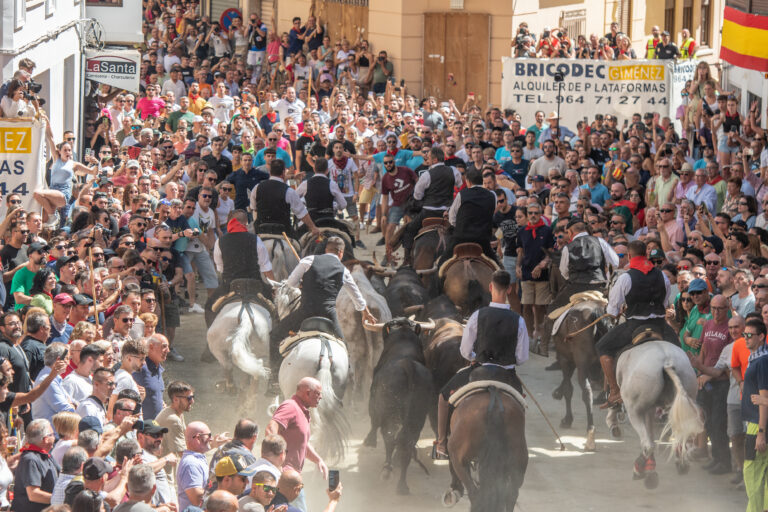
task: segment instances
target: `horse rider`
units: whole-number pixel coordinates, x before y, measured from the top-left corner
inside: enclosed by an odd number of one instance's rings
[[[317,237],[320,233],[296,191],[287,185],[284,180],[285,164],[281,159],[274,159],[269,166],[270,178],[259,183],[252,195],[253,199],[251,207],[256,214],[254,225],[256,232],[272,232],[277,235],[284,231],[289,237],[293,237],[293,229],[291,219],[291,213],[305,224],[310,231]]]
[[[438,437],[435,443],[435,459],[447,459],[447,439],[451,410],[448,400],[453,393],[470,382],[470,374],[480,367],[500,371],[494,375],[495,379],[510,385],[522,394],[522,384],[517,376],[515,366],[527,362],[529,355],[529,339],[524,319],[512,310],[507,302],[507,296],[511,291],[511,276],[506,270],[497,270],[493,275],[490,285],[491,301],[489,306],[480,308],[469,317],[463,333],[460,348],[460,354],[472,364],[461,370],[445,384],[439,393],[437,423]]]
[[[608,282],[608,275],[606,271],[606,263],[614,267],[619,267],[619,258],[613,249],[604,239],[593,236],[588,233],[585,221],[579,217],[572,217],[567,225],[567,231],[570,241],[561,251],[559,269],[566,283],[558,292],[554,300],[547,308],[548,314],[569,303],[572,295],[579,293],[595,290],[604,292]],[[532,349],[533,352],[546,357],[552,328],[552,321],[547,319],[541,343]]]
[[[301,260],[285,282],[288,286],[297,287],[301,284],[301,301],[299,307],[284,318],[272,332],[270,342],[270,362],[275,376],[280,364],[279,344],[292,331],[298,331],[303,320],[310,317],[322,317],[332,321],[334,328],[334,335],[339,338],[343,337],[336,313],[336,301],[342,287],[348,291],[356,310],[362,313],[363,321],[376,324],[376,319],[370,312],[363,297],[350,272],[341,262],[346,244],[340,237],[330,236],[327,241],[324,254],[307,256]]]
[[[430,151],[430,158],[433,163],[428,170],[422,173],[414,188],[413,199],[423,202],[421,210],[404,228],[402,236],[402,242],[407,263],[411,263],[411,251],[415,237],[421,229],[424,218],[435,217],[442,218],[446,210],[450,209],[454,196],[454,188],[458,189],[462,187],[462,175],[455,167],[444,165],[445,154],[440,147],[433,147]]]
[[[628,253],[630,258],[629,269],[618,277],[610,291],[606,312],[616,318],[620,316],[622,306],[627,305],[624,313],[626,321],[613,327],[596,343],[596,350],[610,391],[606,402],[600,406],[602,409],[614,406],[621,402],[620,390],[617,383],[614,362],[619,351],[626,346],[631,344],[636,330],[649,328],[656,332],[663,339],[679,345],[677,336],[665,320],[665,310],[669,302],[670,284],[665,274],[646,258],[646,244],[641,241],[633,241],[628,244]]]
[[[300,184],[296,189],[296,193],[305,200],[308,213],[313,222],[317,222],[321,219],[330,219],[334,221],[334,227],[338,227],[347,233],[352,237],[348,227],[341,223],[336,223],[334,217],[336,209],[342,210],[346,208],[347,203],[335,180],[329,179],[328,159],[317,157],[314,163],[315,174]]]
[[[495,212],[497,197],[495,193],[483,187],[483,180],[481,171],[477,169],[471,169],[466,172],[465,177],[469,185],[457,194],[447,213],[449,224],[453,227],[453,231],[440,260],[440,264],[453,256],[453,252],[456,245],[469,242],[476,243],[481,246],[483,253],[493,261],[497,261],[496,253],[491,246],[491,241],[493,234],[493,217]]]

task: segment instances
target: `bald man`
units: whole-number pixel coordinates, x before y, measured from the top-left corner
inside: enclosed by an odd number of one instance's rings
[[[208,482],[209,470],[205,453],[229,440],[223,433],[214,439],[209,427],[203,422],[195,421],[188,425],[185,432],[186,449],[183,453],[177,471],[177,493],[179,501],[179,510],[183,510],[191,505],[198,507],[202,505],[203,495]],[[235,500],[235,509],[237,504]]]
[[[237,512],[238,508],[238,501],[236,496],[229,492],[224,490],[216,490],[207,499],[205,508],[206,512]]]
[[[328,475],[328,468],[322,459],[309,442],[310,438],[310,414],[309,409],[317,406],[321,398],[321,385],[318,380],[310,377],[305,377],[297,385],[296,393],[289,399],[280,404],[266,428],[266,435],[277,434],[283,437],[286,442],[286,453],[283,476],[286,469],[302,471],[305,458],[315,463],[326,480]],[[304,498],[303,490],[299,491],[299,505],[303,504]],[[305,504],[301,509],[306,510]]]
[[[287,507],[286,512],[300,512],[303,510],[289,504],[298,499],[303,493],[303,482],[301,474],[297,471],[293,469],[285,469],[278,482],[277,491],[270,505],[276,507],[285,504]]]

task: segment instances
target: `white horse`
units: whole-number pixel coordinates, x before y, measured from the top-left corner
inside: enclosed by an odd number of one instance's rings
[[[289,246],[287,241],[280,236],[267,234],[265,235],[259,235],[268,251],[269,256],[274,276],[277,281],[283,281],[288,278],[290,274],[298,264],[298,260]],[[299,250],[298,244],[294,244],[294,249]]]
[[[677,459],[676,463],[678,472],[682,474],[688,471],[688,440],[704,429],[699,408],[695,401],[697,382],[695,373],[684,351],[680,348],[666,341],[649,341],[623,353],[617,361],[617,379],[621,389],[621,396],[631,424],[640,437],[642,451],[634,465],[634,479],[645,479],[645,487],[651,489],[658,485],[654,452],[655,443],[654,428],[655,416],[657,407],[669,407],[668,421],[661,435],[663,437],[669,432],[673,438],[672,449]],[[619,432],[617,407],[609,411],[606,422],[613,433]]]
[[[375,365],[379,358],[383,349],[383,338],[381,332],[373,332],[363,328],[361,314],[354,309],[354,305],[347,291],[343,290],[338,296],[336,303],[337,314],[344,338],[347,342],[351,361],[354,386],[354,399],[361,398],[363,403],[367,403]],[[381,322],[386,323],[392,319],[392,315],[385,298],[375,291],[361,264],[355,264],[351,270],[352,275],[372,314]]]
[[[344,412],[342,401],[349,373],[349,359],[346,347],[341,342],[321,336],[310,336],[300,341],[285,355],[280,367],[279,376],[280,389],[284,397],[292,396],[300,380],[309,376],[316,378],[322,385],[322,396],[317,408],[317,414],[313,417],[317,422],[318,448],[329,461],[340,461],[344,457],[350,430],[350,424]]]

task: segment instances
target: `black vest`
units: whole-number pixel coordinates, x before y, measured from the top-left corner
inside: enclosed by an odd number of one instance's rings
[[[666,290],[663,273],[657,268],[653,268],[648,274],[644,274],[638,270],[634,269],[628,270],[632,285],[630,291],[625,297],[626,305],[626,309],[625,314],[626,318],[639,317],[645,317],[651,315],[663,317],[665,313],[664,301],[666,296]]]
[[[475,360],[480,363],[492,363],[504,366],[516,364],[516,358],[517,336],[520,316],[511,310],[493,307],[483,307],[478,311],[477,328],[477,337],[475,345]]]
[[[461,202],[457,213],[454,231],[454,237],[458,240],[490,240],[493,229],[493,217],[496,205],[496,195],[485,188],[479,187],[471,187],[460,191]]]
[[[320,310],[335,309],[336,299],[342,287],[345,267],[335,255],[328,254],[314,256],[312,265],[303,276],[302,285],[302,307],[307,312]]]
[[[453,193],[455,185],[455,179],[452,167],[444,165],[439,165],[428,170],[430,177],[430,184],[424,192],[423,206],[432,208],[449,207],[453,200]]]
[[[249,278],[261,280],[260,269],[257,254],[257,236],[247,232],[239,232],[237,233],[226,233],[219,240],[219,245],[221,252],[223,263],[222,282],[228,286],[233,279]]]
[[[575,284],[606,283],[605,266],[605,261],[602,249],[598,239],[593,236],[587,235],[578,237],[567,245],[569,258],[568,263],[569,282]]]
[[[304,197],[310,217],[314,220],[324,217],[333,216],[333,208],[334,198],[330,190],[330,179],[324,175],[316,174],[307,180],[307,189]]]
[[[281,181],[269,179],[261,182],[257,185],[256,198],[256,206],[257,220],[258,224],[263,224],[270,223],[279,224],[286,227],[286,231],[290,231],[291,225],[291,211],[290,206],[285,198],[286,192],[288,185]]]

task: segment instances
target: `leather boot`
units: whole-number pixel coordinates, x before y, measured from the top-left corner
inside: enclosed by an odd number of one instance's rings
[[[447,433],[449,428],[450,412],[450,405],[443,397],[441,393],[438,398],[437,419],[437,428],[438,434],[433,453],[433,459],[438,460],[448,460],[447,447]]]
[[[603,355],[605,356],[600,356],[600,362],[607,383],[609,387],[609,394],[605,403],[600,406],[601,409],[605,409],[613,406],[621,402],[620,390],[616,378],[614,363],[614,357]]]

